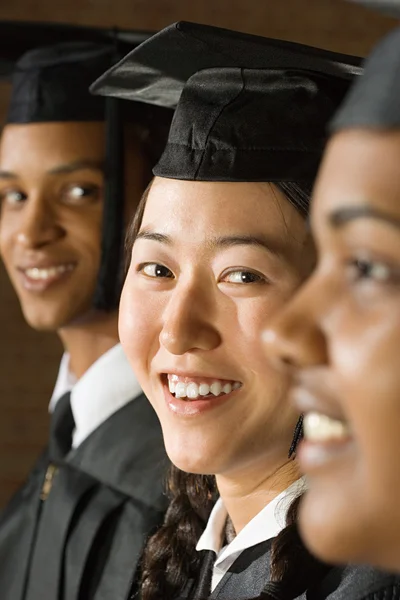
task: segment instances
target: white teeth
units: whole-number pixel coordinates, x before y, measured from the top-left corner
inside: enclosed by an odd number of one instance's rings
[[[222,390],[222,386],[220,382],[216,381],[212,383],[210,387],[210,392],[215,396],[221,395],[220,394]]]
[[[175,394],[176,398],[183,398],[187,396],[186,389],[187,391],[187,384],[186,384],[182,382],[178,382],[175,386]]]
[[[56,267],[42,268],[33,267],[25,270],[26,275],[33,280],[42,280],[46,281],[48,279],[72,270],[75,266],[71,265],[61,265]]]
[[[194,399],[198,398],[199,394],[199,386],[195,383],[192,382],[187,385],[186,394],[189,399]]]
[[[342,440],[348,438],[350,433],[350,430],[347,424],[340,421],[315,412],[312,412],[305,415],[303,424],[304,430],[304,436],[308,441],[317,442],[323,442],[333,440]]]
[[[186,383],[179,380],[179,376],[171,374],[172,375],[168,375],[168,387],[171,394],[175,394],[175,397],[180,398],[187,398],[190,400],[196,399],[200,396],[204,397],[213,394],[214,396],[218,396],[222,394],[229,394],[233,391],[238,389],[241,387],[241,383],[237,382],[230,382],[222,383],[217,380],[210,385],[204,382],[199,384],[192,382]]]
[[[222,391],[226,394],[230,393],[232,390],[232,385],[231,383],[227,383],[222,387]]]
[[[204,383],[201,383],[199,387],[199,393],[201,396],[205,396],[209,394],[210,392],[210,387],[208,384]]]

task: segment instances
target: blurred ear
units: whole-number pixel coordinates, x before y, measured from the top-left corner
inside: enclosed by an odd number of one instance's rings
[[[396,18],[400,18],[400,0],[347,0],[354,3],[362,5],[366,7],[374,9],[382,13]]]

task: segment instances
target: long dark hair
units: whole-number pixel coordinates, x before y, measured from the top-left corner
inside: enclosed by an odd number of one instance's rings
[[[204,530],[218,495],[215,477],[186,473],[171,465],[167,480],[167,491],[170,501],[163,525],[148,541],[143,555],[142,566],[141,600],[177,600],[189,580],[196,580],[201,567],[201,555],[196,550],[196,545]],[[297,515],[301,497],[297,497],[291,504],[287,513],[286,526],[273,541],[271,549],[271,561],[270,580],[257,600],[292,600],[322,579],[329,567],[319,561],[310,554],[302,543],[297,526]],[[278,182],[275,185],[305,219],[308,214],[312,183]],[[151,182],[143,195],[135,216],[127,233],[126,245],[128,261],[132,247],[140,228],[147,199],[151,185]],[[301,436],[301,424],[296,428],[290,453],[294,454],[297,443]]]

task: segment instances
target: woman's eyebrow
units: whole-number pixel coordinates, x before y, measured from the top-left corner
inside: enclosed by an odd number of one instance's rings
[[[207,241],[207,245],[212,249],[217,248],[227,248],[237,246],[256,246],[276,256],[282,256],[282,253],[278,247],[276,242],[266,237],[262,236],[238,235],[231,236],[221,236],[209,238]],[[165,234],[159,233],[146,228],[142,229],[135,238],[137,239],[144,239],[158,242],[172,246],[174,243],[172,237]]]
[[[263,249],[276,256],[280,256],[283,254],[278,247],[277,241],[265,236],[239,235],[240,236],[233,235],[235,236],[224,236],[213,238],[209,242],[212,247],[225,248],[237,246],[255,246]]]
[[[354,221],[361,219],[372,219],[384,222],[399,229],[400,227],[400,218],[366,204],[367,205],[342,207],[332,211],[328,215],[328,221],[330,226],[336,229],[341,228]]]
[[[17,179],[20,177],[15,173],[10,171],[2,170],[0,172],[0,179],[7,180],[13,179]]]
[[[169,245],[174,245],[171,237],[167,235],[155,232],[148,229],[143,229],[136,235],[136,240],[140,239],[144,239],[158,242],[163,243]]]

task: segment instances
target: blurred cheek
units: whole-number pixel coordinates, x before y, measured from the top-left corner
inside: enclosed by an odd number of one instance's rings
[[[364,463],[369,463],[369,467],[376,466],[368,472],[371,476],[380,478],[388,484],[391,478],[390,467],[392,458],[398,452],[398,424],[400,420],[400,403],[398,397],[400,386],[400,356],[398,349],[400,342],[400,322],[390,319],[387,314],[378,315],[373,321],[358,322],[356,316],[352,315],[353,327],[347,326],[337,338],[338,342],[332,346],[332,358],[340,378],[340,392],[344,403],[343,407],[354,431],[360,450],[360,460]]]
[[[142,386],[146,387],[146,380],[148,376],[148,369],[151,359],[152,340],[155,334],[155,322],[152,316],[151,304],[145,299],[142,291],[138,289],[130,282],[129,273],[122,292],[119,313],[119,333],[122,346],[126,355]]]
[[[4,222],[4,218],[2,219],[0,214],[0,256],[5,262],[9,260],[10,254],[11,239],[13,235],[12,229]]]

